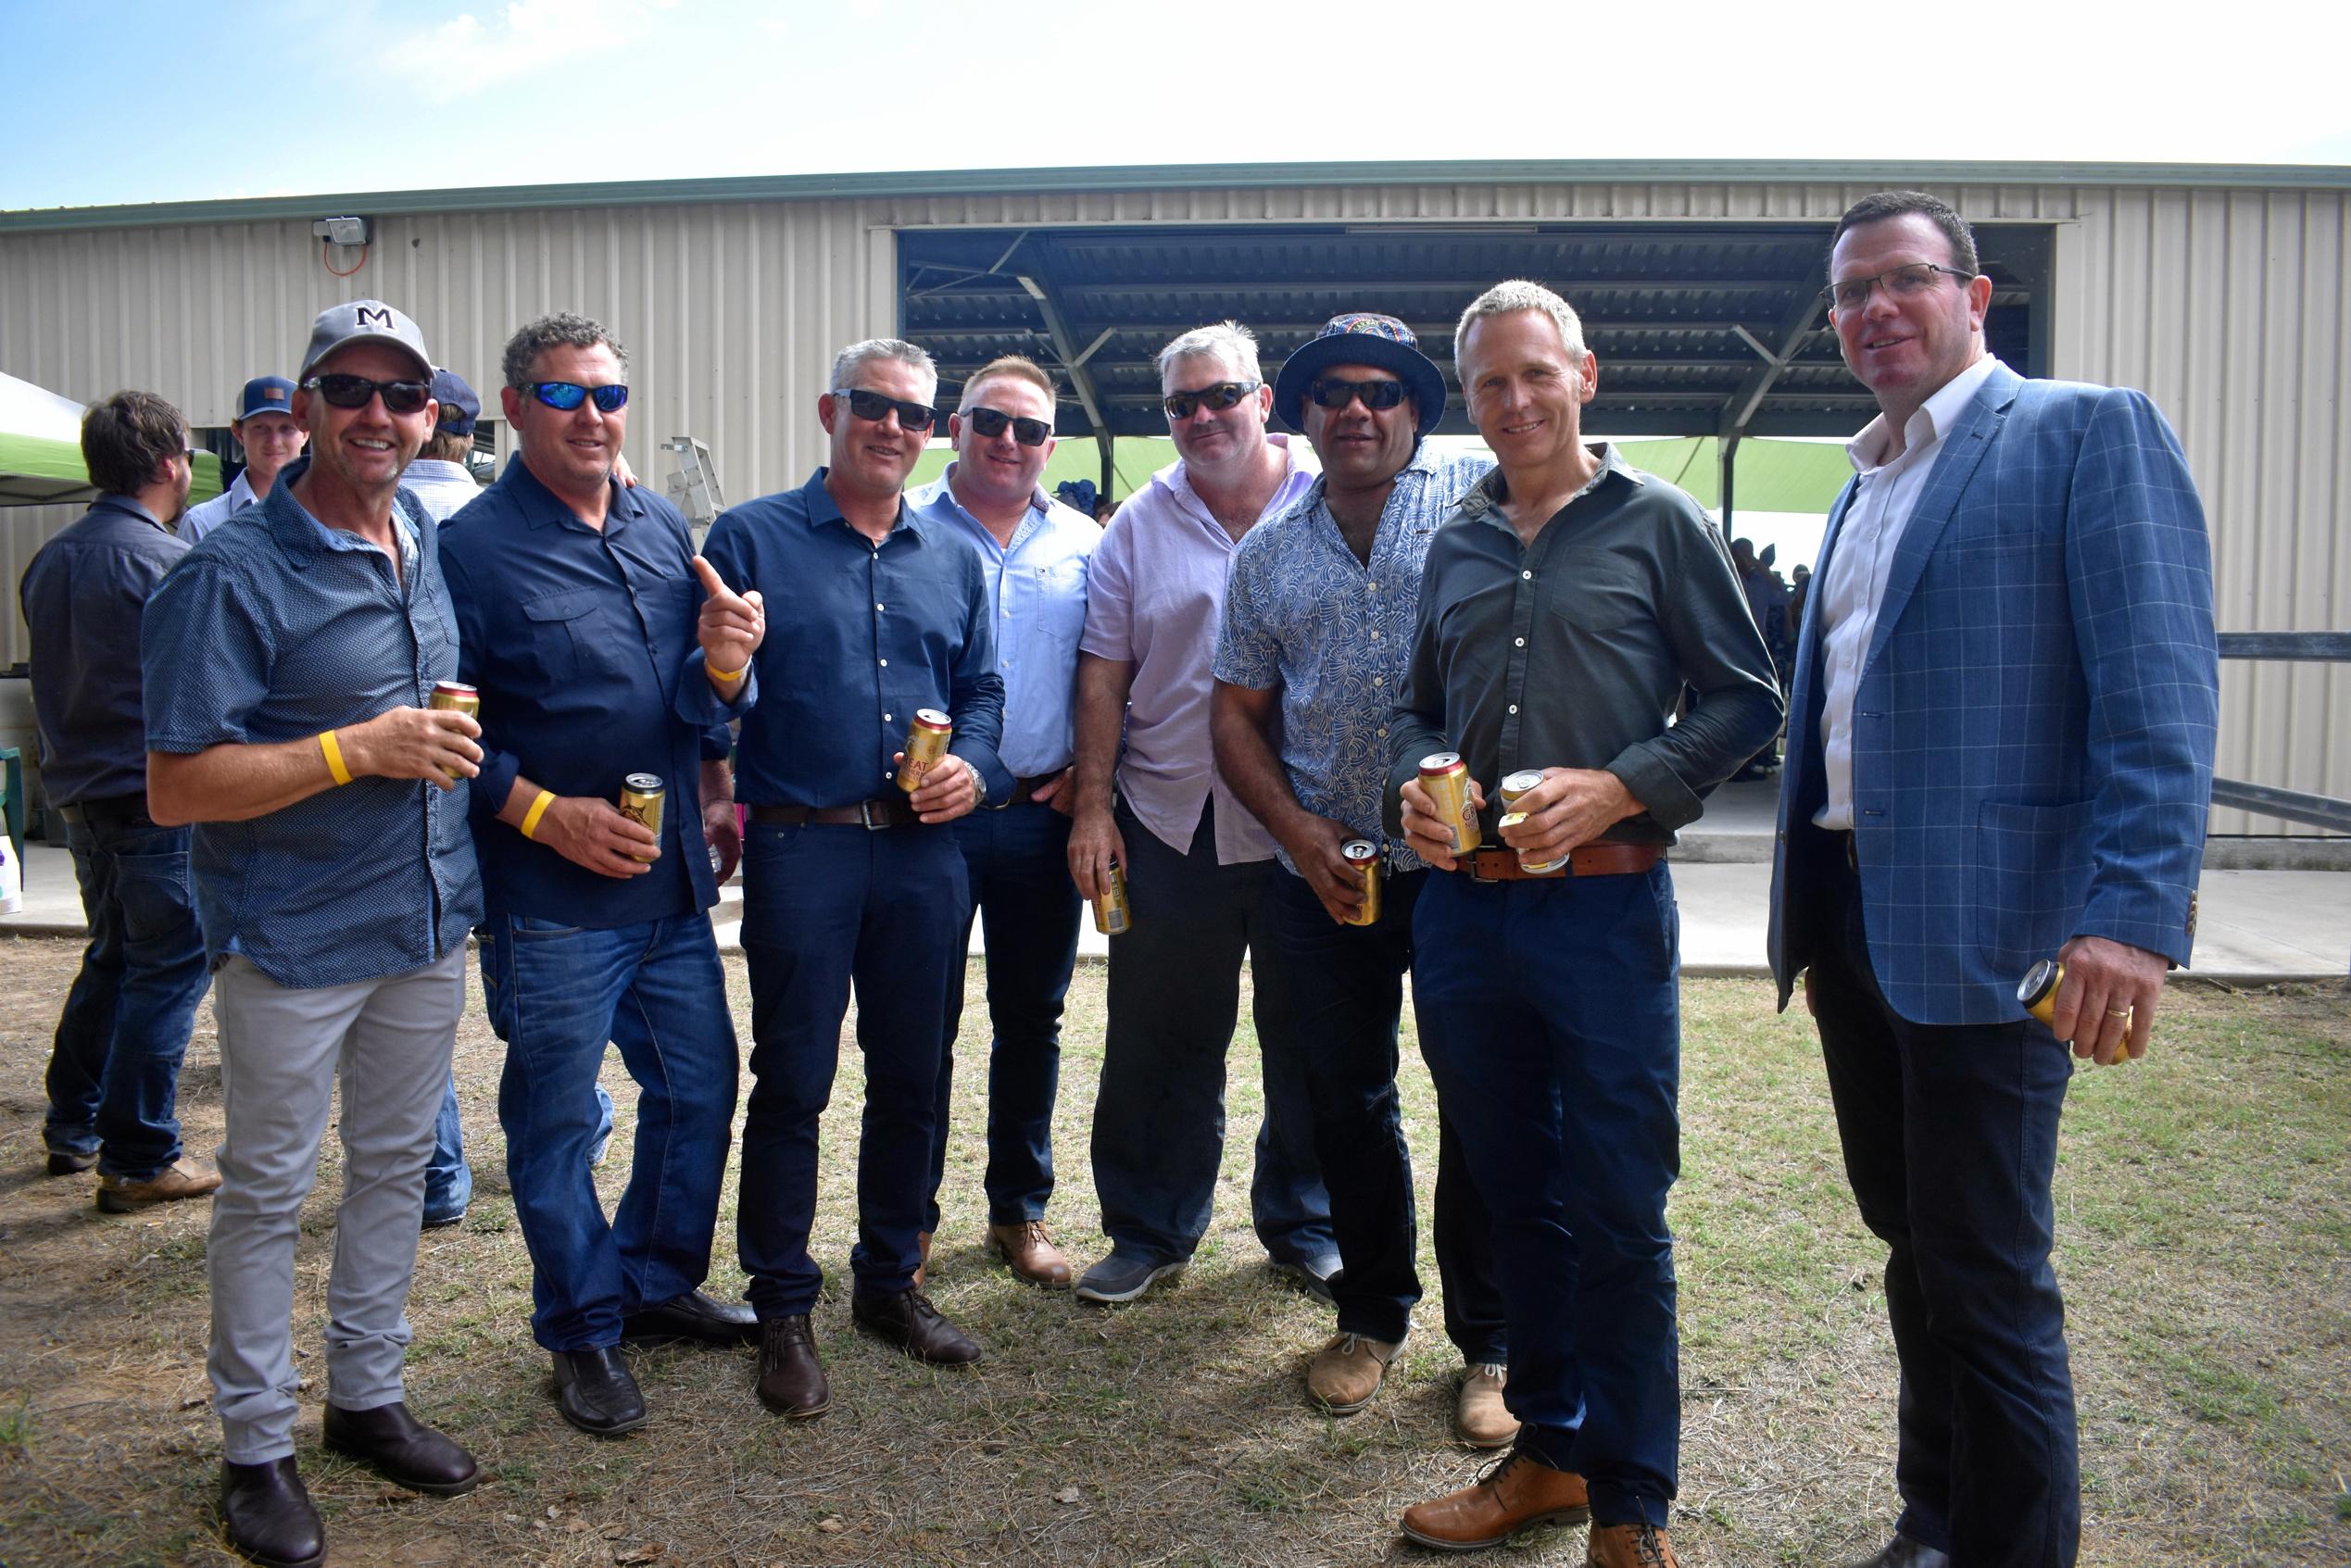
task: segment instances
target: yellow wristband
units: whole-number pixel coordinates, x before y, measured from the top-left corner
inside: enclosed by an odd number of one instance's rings
[[[353,780],[342,755],[335,732],[332,729],[319,733],[318,741],[333,779],[338,786],[349,784]]]
[[[750,666],[748,662],[744,667],[731,672],[710,671],[712,679],[724,683],[732,683],[741,680],[748,671]]]
[[[527,811],[519,830],[528,839],[535,839],[535,832],[541,819],[549,806],[556,797],[551,790],[543,789]]]

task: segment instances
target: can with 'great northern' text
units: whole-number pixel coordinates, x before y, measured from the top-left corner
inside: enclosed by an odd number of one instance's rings
[[[1093,901],[1094,924],[1098,932],[1107,935],[1118,935],[1130,929],[1132,920],[1122,865],[1113,860],[1110,865],[1106,891]]]
[[[937,709],[925,709],[917,710],[902,748],[903,757],[896,780],[899,788],[911,795],[922,787],[928,772],[947,753],[953,728],[948,714]]]
[[[1419,766],[1419,778],[1439,820],[1452,825],[1451,852],[1457,856],[1479,847],[1483,834],[1469,793],[1469,772],[1465,762],[1458,753],[1447,751],[1425,756]]]

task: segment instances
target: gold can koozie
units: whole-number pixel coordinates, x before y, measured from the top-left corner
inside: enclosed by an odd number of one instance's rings
[[[1457,752],[1441,752],[1423,758],[1418,774],[1440,821],[1452,824],[1451,852],[1457,856],[1479,847],[1483,835],[1469,793],[1469,772],[1465,762]]]
[[[1112,861],[1106,892],[1092,901],[1094,924],[1097,931],[1107,935],[1118,935],[1130,929],[1132,922],[1123,869],[1116,861]]]
[[[665,784],[660,776],[647,773],[632,773],[625,777],[617,807],[622,815],[648,829],[659,841],[661,833],[665,794]],[[639,854],[632,858],[649,864],[657,856],[650,854]]]
[[[940,710],[926,709],[918,710],[902,746],[903,758],[896,779],[897,786],[910,795],[921,788],[929,771],[947,753],[953,728],[948,714]]]
[[[1364,897],[1355,916],[1343,922],[1351,926],[1366,927],[1376,924],[1379,917],[1382,869],[1378,844],[1367,839],[1355,839],[1343,844],[1341,851]]]

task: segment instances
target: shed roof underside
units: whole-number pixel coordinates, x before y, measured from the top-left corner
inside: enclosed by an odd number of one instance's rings
[[[1601,376],[1585,425],[1596,434],[1848,435],[1869,419],[1876,405],[1845,370],[1817,293],[1823,283],[1829,224],[1681,223],[1484,226],[1448,232],[1423,224],[901,231],[902,331],[939,359],[943,406],[969,374],[998,355],[1020,353],[1063,372],[1062,433],[1115,435],[1164,434],[1154,355],[1175,335],[1203,323],[1235,319],[1257,333],[1266,377],[1335,314],[1369,308],[1402,317],[1445,371],[1453,395],[1442,430],[1470,432],[1452,372],[1452,323],[1468,301],[1496,280],[1525,276],[1554,287],[1579,311]],[[2031,320],[2046,291],[2047,229],[2038,225],[1980,227],[1984,269],[1996,284],[1987,334],[1992,350],[2027,373],[2038,372]]]

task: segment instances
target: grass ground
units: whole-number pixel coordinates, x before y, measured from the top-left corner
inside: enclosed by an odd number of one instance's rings
[[[1379,1400],[1341,1421],[1305,1408],[1301,1367],[1328,1331],[1328,1310],[1271,1277],[1247,1225],[1245,1150],[1260,1108],[1248,1042],[1233,1055],[1228,1148],[1213,1233],[1177,1287],[1107,1311],[1021,1286],[979,1252],[980,1073],[962,1073],[934,1298],[989,1348],[977,1368],[933,1373],[851,1330],[844,1299],[859,1075],[850,1047],[825,1130],[818,1256],[836,1281],[816,1322],[836,1402],[822,1422],[786,1425],[753,1401],[751,1355],[676,1347],[636,1359],[655,1420],[623,1441],[593,1442],[556,1419],[528,1331],[529,1268],[504,1185],[493,1100],[500,1051],[475,1006],[456,1058],[480,1185],[466,1224],[425,1237],[411,1302],[410,1400],[480,1454],[494,1480],[456,1501],[417,1499],[319,1450],[314,1372],[297,1439],[339,1564],[1341,1564],[1429,1560],[1393,1532],[1403,1505],[1474,1477],[1479,1461],[1446,1441],[1455,1372],[1432,1300]],[[2059,1251],[2081,1409],[2086,1563],[2160,1566],[2351,1562],[2351,1006],[2340,985],[2250,995],[2175,992],[2147,1061],[2076,1081],[2057,1180]],[[1683,1177],[1673,1202],[1682,1305],[1683,1449],[1676,1541],[1697,1566],[1837,1562],[1878,1546],[1895,1508],[1890,1479],[1894,1379],[1874,1245],[1853,1216],[1808,1027],[1774,1012],[1759,981],[1686,985]],[[76,952],[67,942],[0,942],[0,1564],[225,1564],[207,1516],[219,1434],[207,1400],[203,1206],[108,1219],[91,1205],[92,1178],[40,1174],[41,1069]],[[1081,1264],[1100,1249],[1085,1148],[1103,1022],[1100,971],[1082,971],[1072,996],[1057,1135],[1056,1233]],[[316,1368],[338,1155],[331,1140],[304,1223],[296,1336]],[[218,1143],[220,1082],[207,1010],[183,1074],[182,1110],[192,1148]],[[1409,1045],[1403,1094],[1424,1188],[1433,1170],[1433,1095]],[[1582,1531],[1536,1531],[1484,1561],[1579,1563]],[[623,1181],[632,1098],[611,1061],[622,1135],[601,1178],[609,1198]],[[986,1043],[976,972],[961,1056],[976,1063]],[[734,1292],[730,1193],[714,1288]],[[748,1028],[744,973],[728,964],[739,1027]]]

